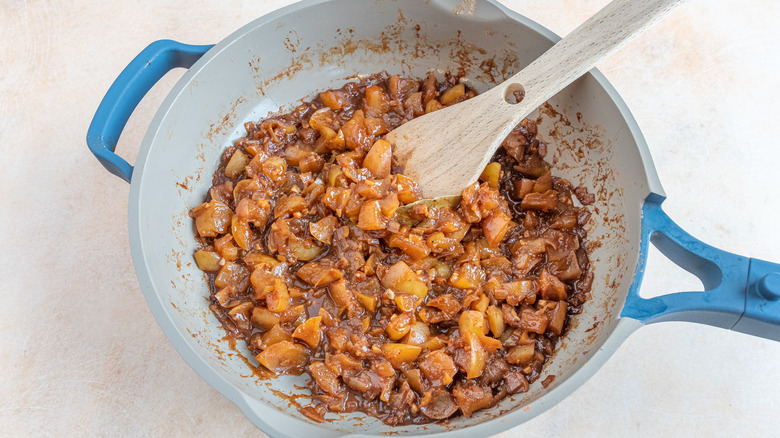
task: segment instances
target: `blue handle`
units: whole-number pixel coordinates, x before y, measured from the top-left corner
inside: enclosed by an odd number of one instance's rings
[[[639,268],[620,316],[636,319],[645,324],[666,321],[684,321],[702,323],[780,341],[780,265],[756,259],[751,259],[717,249],[698,240],[683,230],[666,215],[661,208],[664,197],[652,194],[646,199],[643,209]],[[704,285],[705,292],[682,292],[646,299],[639,296],[639,290],[647,258],[649,242],[672,261],[698,277]]]
[[[130,183],[133,168],[128,162],[114,153],[119,136],[133,111],[151,87],[169,71],[177,67],[189,68],[213,46],[209,45],[189,45],[169,40],[159,40],[149,45],[133,59],[116,79],[100,103],[87,132],[87,144],[90,150],[108,171]]]

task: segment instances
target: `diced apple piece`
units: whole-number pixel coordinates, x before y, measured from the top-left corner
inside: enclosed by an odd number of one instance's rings
[[[489,305],[486,311],[486,314],[488,326],[495,337],[500,337],[504,332],[506,328],[501,309],[493,305]]]
[[[519,365],[525,365],[529,363],[533,357],[534,353],[534,344],[528,344],[526,345],[521,345],[510,348],[507,352],[505,356],[506,359],[509,363]]]
[[[265,266],[258,266],[253,271],[250,277],[251,284],[253,285],[254,291],[254,296],[255,300],[260,300],[264,298],[267,292],[273,289],[277,276],[269,269]]]
[[[335,165],[331,165],[327,170],[327,183],[328,187],[346,187],[346,177],[343,171],[339,166]]]
[[[435,99],[432,99],[426,103],[425,108],[425,112],[426,114],[431,113],[440,109],[444,107],[439,101]]]
[[[261,190],[261,188],[257,181],[250,179],[244,179],[237,182],[233,190],[233,197],[237,203],[242,199],[251,197],[254,192]]]
[[[339,352],[334,354],[327,354],[325,360],[327,365],[337,372],[339,374],[343,374],[344,371],[359,371],[364,368],[363,361],[355,358],[348,354]]]
[[[488,336],[480,336],[479,339],[483,347],[487,353],[491,353],[496,351],[502,348],[502,342],[498,339]]]
[[[574,229],[577,224],[578,218],[576,214],[572,212],[568,212],[557,216],[549,223],[550,228],[558,229],[563,230],[570,232]]]
[[[385,140],[376,140],[369,151],[363,161],[363,167],[369,170],[374,177],[380,179],[386,178],[390,175],[392,156],[392,151],[391,144]]]
[[[547,250],[547,244],[544,238],[536,238],[528,239],[524,238],[517,241],[509,245],[512,252],[519,254],[524,253],[528,253],[537,255],[544,254]]]
[[[341,128],[345,141],[345,144],[348,149],[353,150],[360,148],[368,148],[372,139],[368,134],[364,123],[365,119],[364,114],[362,110],[356,110],[350,120],[344,124]]]
[[[430,254],[430,249],[424,239],[420,236],[416,234],[408,233],[405,235],[398,233],[390,236],[387,240],[387,244],[392,248],[398,248],[411,257],[416,260],[418,260]]]
[[[288,287],[286,291],[290,294],[290,298],[301,298],[306,296],[306,294],[302,291],[304,290],[299,288],[292,286],[294,287]]]
[[[480,176],[481,180],[488,183],[489,187],[493,189],[498,189],[501,169],[500,163],[496,162],[492,162],[487,165]]]
[[[320,326],[322,318],[323,317],[317,316],[308,319],[296,328],[293,333],[293,337],[302,341],[307,344],[310,348],[315,349],[319,346],[322,338],[322,331]]]
[[[224,307],[228,307],[228,305],[232,300],[234,298],[239,294],[233,285],[228,285],[215,293],[215,297],[220,305]]]
[[[347,287],[347,282],[343,279],[339,279],[339,280],[331,284],[328,289],[330,296],[338,307],[341,309],[353,309],[355,306],[355,292]]]
[[[424,391],[422,383],[422,378],[420,370],[416,368],[412,368],[404,371],[404,375],[411,389],[421,395]]]
[[[513,306],[517,306],[520,302],[524,301],[528,304],[532,303],[535,301],[537,289],[537,283],[533,280],[518,280],[516,281],[508,282],[501,285],[500,288],[505,295],[505,298],[508,303]]]
[[[442,311],[445,315],[449,315],[453,316],[459,312],[462,307],[460,301],[451,294],[444,294],[428,300],[427,303],[428,306],[434,307]]]
[[[287,163],[282,157],[272,156],[263,162],[261,168],[262,173],[278,186],[280,186],[286,179]]]
[[[337,91],[330,91],[320,92],[319,96],[323,103],[323,104],[333,110],[337,110],[342,108],[344,104],[345,97]]]
[[[332,130],[334,131],[340,128],[336,113],[328,108],[323,108],[314,112],[310,117],[308,122],[310,127],[322,134],[327,130]]]
[[[298,165],[301,173],[306,173],[310,172],[315,174],[321,171],[324,166],[325,162],[324,158],[321,155],[314,152],[310,152],[303,156]]]
[[[481,267],[470,263],[464,263],[457,267],[455,271],[449,279],[449,283],[451,286],[463,289],[475,289],[482,285],[485,280],[485,274]]]
[[[379,199],[386,193],[387,185],[383,183],[383,180],[371,179],[365,179],[358,182],[354,187],[354,193],[368,200]]]
[[[419,366],[422,373],[430,384],[435,387],[448,385],[452,382],[454,377],[458,370],[452,358],[444,352],[440,350],[436,350],[429,353],[420,361]]]
[[[388,112],[390,107],[388,100],[381,88],[376,85],[370,85],[365,92],[365,102],[367,113],[368,115],[376,117]]]
[[[359,217],[357,225],[360,229],[369,231],[370,230],[378,230],[385,229],[387,225],[387,217],[383,215],[378,201],[371,201],[364,203],[360,209]]]
[[[381,135],[385,134],[390,131],[390,127],[386,121],[382,118],[371,117],[367,117],[364,121],[364,125],[368,134],[372,136]]]
[[[240,220],[238,215],[233,215],[232,220],[231,233],[237,245],[241,248],[247,251],[250,250],[252,243],[256,240],[257,236],[251,228],[249,224]]]
[[[233,243],[233,239],[232,235],[228,234],[224,236],[216,239],[215,239],[213,243],[216,251],[219,255],[227,261],[235,261],[238,257],[238,249]]]
[[[410,312],[414,311],[416,306],[423,301],[420,298],[414,295],[398,293],[395,296],[394,301],[397,307],[403,312]]]
[[[215,237],[221,234],[227,233],[229,228],[232,212],[228,206],[213,199],[211,202],[202,204],[192,210],[189,214],[195,218],[195,223],[199,236],[204,237]]]
[[[383,287],[399,292],[411,294],[423,299],[427,296],[428,288],[426,284],[422,281],[418,277],[405,262],[399,261],[387,269],[381,279],[381,283]]]
[[[426,341],[419,345],[423,350],[428,350],[432,351],[441,349],[447,346],[447,341],[444,335],[431,336],[427,341]]]
[[[390,320],[385,327],[385,330],[391,340],[399,340],[405,336],[411,329],[411,327],[415,320],[414,314],[410,312],[408,313],[396,314],[391,316]]]
[[[315,259],[321,255],[325,250],[312,239],[303,239],[293,236],[291,236],[288,243],[291,254],[299,261],[310,261]]]
[[[445,263],[441,261],[438,261],[435,266],[434,268],[436,272],[437,276],[447,279],[452,275],[452,271],[449,265],[450,264]]]
[[[332,244],[332,236],[339,219],[332,215],[329,215],[316,222],[310,223],[309,230],[313,237],[323,243],[330,245]]]
[[[219,270],[220,268],[219,262],[221,258],[217,253],[210,251],[201,250],[197,250],[194,255],[195,260],[200,270],[208,272],[214,272]]]
[[[429,325],[426,322],[416,321],[411,325],[410,330],[407,334],[403,339],[403,343],[413,345],[419,346],[423,344],[429,340],[431,333]]]
[[[231,179],[236,179],[243,173],[246,166],[250,161],[250,158],[239,149],[237,149],[233,154],[227,164],[225,170],[225,176]]]
[[[383,215],[392,218],[395,214],[400,204],[397,194],[393,192],[389,193],[379,201],[379,205]]]
[[[422,102],[422,93],[418,91],[418,92],[411,94],[404,102],[404,109],[407,111],[411,111],[414,116],[418,117],[426,113],[423,111]]]
[[[318,361],[310,364],[309,371],[319,388],[332,396],[337,396],[342,393],[345,389],[339,380],[338,375],[323,362]]]
[[[249,330],[251,327],[251,318],[252,310],[254,306],[251,302],[242,302],[231,309],[228,314],[235,324],[239,328],[243,330]]]
[[[284,311],[289,307],[290,299],[286,283],[280,278],[275,278],[274,285],[272,289],[266,293],[266,302],[269,310],[276,313],[280,313]]]
[[[488,271],[504,271],[510,267],[511,263],[506,257],[502,256],[497,256],[481,260],[481,266]]]
[[[230,205],[233,201],[233,194],[234,186],[232,181],[226,181],[221,184],[212,187],[209,191],[209,195],[212,200],[216,200],[226,205]]]
[[[555,306],[552,310],[548,312],[549,322],[547,329],[554,334],[559,335],[563,332],[563,328],[567,312],[567,303],[564,301],[558,301]]]
[[[467,342],[467,348],[469,355],[469,363],[467,371],[467,379],[473,379],[479,377],[483,371],[487,361],[487,353],[484,348],[480,339],[482,335],[477,335],[472,332],[468,332],[465,338]]]
[[[434,254],[449,253],[455,252],[460,245],[459,241],[456,238],[448,237],[442,232],[438,231],[426,237],[426,242]]]
[[[322,286],[333,282],[343,277],[343,272],[328,265],[317,262],[311,262],[302,266],[296,273],[297,276],[308,283],[313,286]]]
[[[421,348],[417,346],[395,343],[385,343],[381,346],[381,350],[385,357],[394,367],[398,369],[402,368],[404,364],[415,361],[421,352]]]
[[[480,295],[478,300],[471,304],[471,309],[475,310],[481,313],[485,313],[490,302],[489,298],[484,293]]]
[[[227,262],[219,271],[214,281],[215,286],[220,289],[232,284],[240,294],[243,292],[249,287],[249,272],[244,266],[231,262]]]
[[[274,218],[278,219],[294,213],[303,211],[306,207],[306,202],[302,196],[298,195],[282,196],[276,203],[274,210]]]
[[[452,394],[455,399],[458,406],[465,417],[470,417],[476,411],[486,407],[490,406],[493,401],[493,395],[491,389],[469,382],[462,381],[457,383],[452,390]]]
[[[500,248],[496,247],[492,247],[486,238],[482,238],[475,241],[479,254],[481,261],[489,258],[501,256],[502,252]]]
[[[288,374],[293,375],[299,375],[303,373],[309,358],[309,354],[303,346],[287,341],[282,341],[270,346],[257,355],[256,359],[262,365],[274,373],[278,375]]]
[[[440,100],[442,104],[447,105],[451,104],[456,100],[465,95],[465,86],[463,83],[459,83],[450,88],[441,95]]]
[[[363,307],[370,312],[373,313],[376,311],[378,302],[377,298],[372,295],[368,295],[357,292],[356,297]]]
[[[471,310],[467,310],[462,312],[459,318],[459,332],[462,337],[466,338],[468,332],[477,336],[481,336],[487,334],[485,322],[484,314],[480,312]]]
[[[480,223],[480,226],[490,247],[497,247],[511,227],[511,217],[499,209],[494,209],[488,216],[484,217]]]
[[[388,88],[393,98],[400,102],[401,101],[411,94],[417,92],[419,89],[419,84],[414,80],[401,77],[397,75],[392,75],[388,81]]]
[[[279,315],[280,322],[285,324],[290,323],[296,328],[305,321],[306,315],[305,316],[306,308],[303,304],[298,305],[289,307]],[[292,292],[295,288],[288,287],[288,292],[292,296]]]
[[[582,269],[579,265],[575,251],[570,251],[564,258],[552,261],[548,256],[548,268],[550,273],[563,281],[572,281],[578,279],[582,274]]]
[[[401,203],[406,204],[418,201],[422,199],[422,191],[418,184],[412,179],[401,174],[395,174],[393,176],[396,187],[398,191],[398,198]]]
[[[539,286],[542,298],[548,300],[566,300],[567,298],[566,287],[564,283],[559,280],[556,276],[552,275],[545,269],[543,269],[539,277]]]
[[[320,308],[317,315],[322,317],[321,324],[328,328],[332,328],[338,325],[340,321],[335,318],[324,308]]]
[[[284,329],[278,323],[270,327],[272,328],[262,335],[261,348],[265,349],[272,345],[283,341],[287,341],[292,342],[293,338],[291,334]]]
[[[428,417],[437,420],[444,420],[450,417],[457,411],[458,406],[453,399],[448,389],[438,387],[424,393],[419,405],[421,412]]]
[[[254,326],[260,330],[267,331],[273,328],[277,323],[278,325],[280,319],[278,315],[274,313],[267,309],[260,307],[254,307],[252,315],[252,322]]]
[[[299,146],[299,145],[294,144],[286,147],[285,150],[285,159],[288,165],[298,166],[305,156],[311,153],[311,152]],[[315,153],[314,155],[319,155]]]

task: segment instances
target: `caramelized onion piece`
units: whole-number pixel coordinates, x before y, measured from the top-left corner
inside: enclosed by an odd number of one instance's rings
[[[430,418],[438,420],[446,419],[455,413],[458,409],[458,407],[450,394],[446,389],[438,388],[434,388],[433,390],[425,392],[420,404],[420,408],[423,414]]]
[[[281,341],[269,346],[256,356],[257,361],[262,365],[277,375],[288,374],[295,375],[299,375],[304,372],[306,364],[309,358],[309,354],[303,346],[287,341]]]

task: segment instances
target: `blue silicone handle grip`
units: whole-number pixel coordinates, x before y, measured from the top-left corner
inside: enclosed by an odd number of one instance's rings
[[[651,193],[643,206],[639,269],[629,291],[621,316],[636,319],[646,324],[665,321],[684,321],[702,323],[780,341],[780,265],[737,255],[715,248],[700,241],[683,230],[667,216],[661,208],[663,197]],[[639,290],[647,257],[650,242],[672,261],[698,277],[704,286],[704,292],[680,292],[646,299],[639,296]]]
[[[141,100],[157,81],[169,71],[178,67],[189,68],[210,49],[213,45],[189,45],[169,40],[158,40],[148,46],[134,58],[116,79],[100,103],[87,132],[87,144],[90,150],[108,171],[128,182],[131,180],[133,168],[129,163],[114,152],[120,135],[131,114]]]

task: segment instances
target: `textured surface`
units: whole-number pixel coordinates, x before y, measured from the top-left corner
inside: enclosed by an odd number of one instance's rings
[[[192,372],[163,336],[149,312],[136,281],[127,241],[127,184],[105,172],[87,150],[83,140],[93,112],[115,76],[148,42],[165,37],[195,44],[216,43],[243,24],[289,1],[167,2],[26,1],[11,1],[0,4],[0,209],[0,291],[5,303],[0,309],[0,430],[4,436],[212,436],[223,431],[228,435],[261,436],[239,410]],[[780,235],[776,227],[780,206],[774,179],[780,154],[774,128],[780,92],[774,81],[780,76],[779,31],[780,5],[770,0],[750,2],[693,0],[599,66],[631,108],[646,137],[668,196],[664,209],[692,234],[723,249],[775,261],[780,260]],[[631,337],[589,382],[553,409],[501,437],[638,435],[643,436],[767,436],[776,431],[777,395],[780,391],[780,344],[694,324],[667,323],[644,328]],[[509,1],[505,4],[563,35],[604,5],[605,0]],[[119,145],[119,152],[132,163],[145,129],[164,96],[181,73],[172,72],[151,91],[130,120]],[[642,293],[655,294],[697,286],[660,257],[651,257]]]

